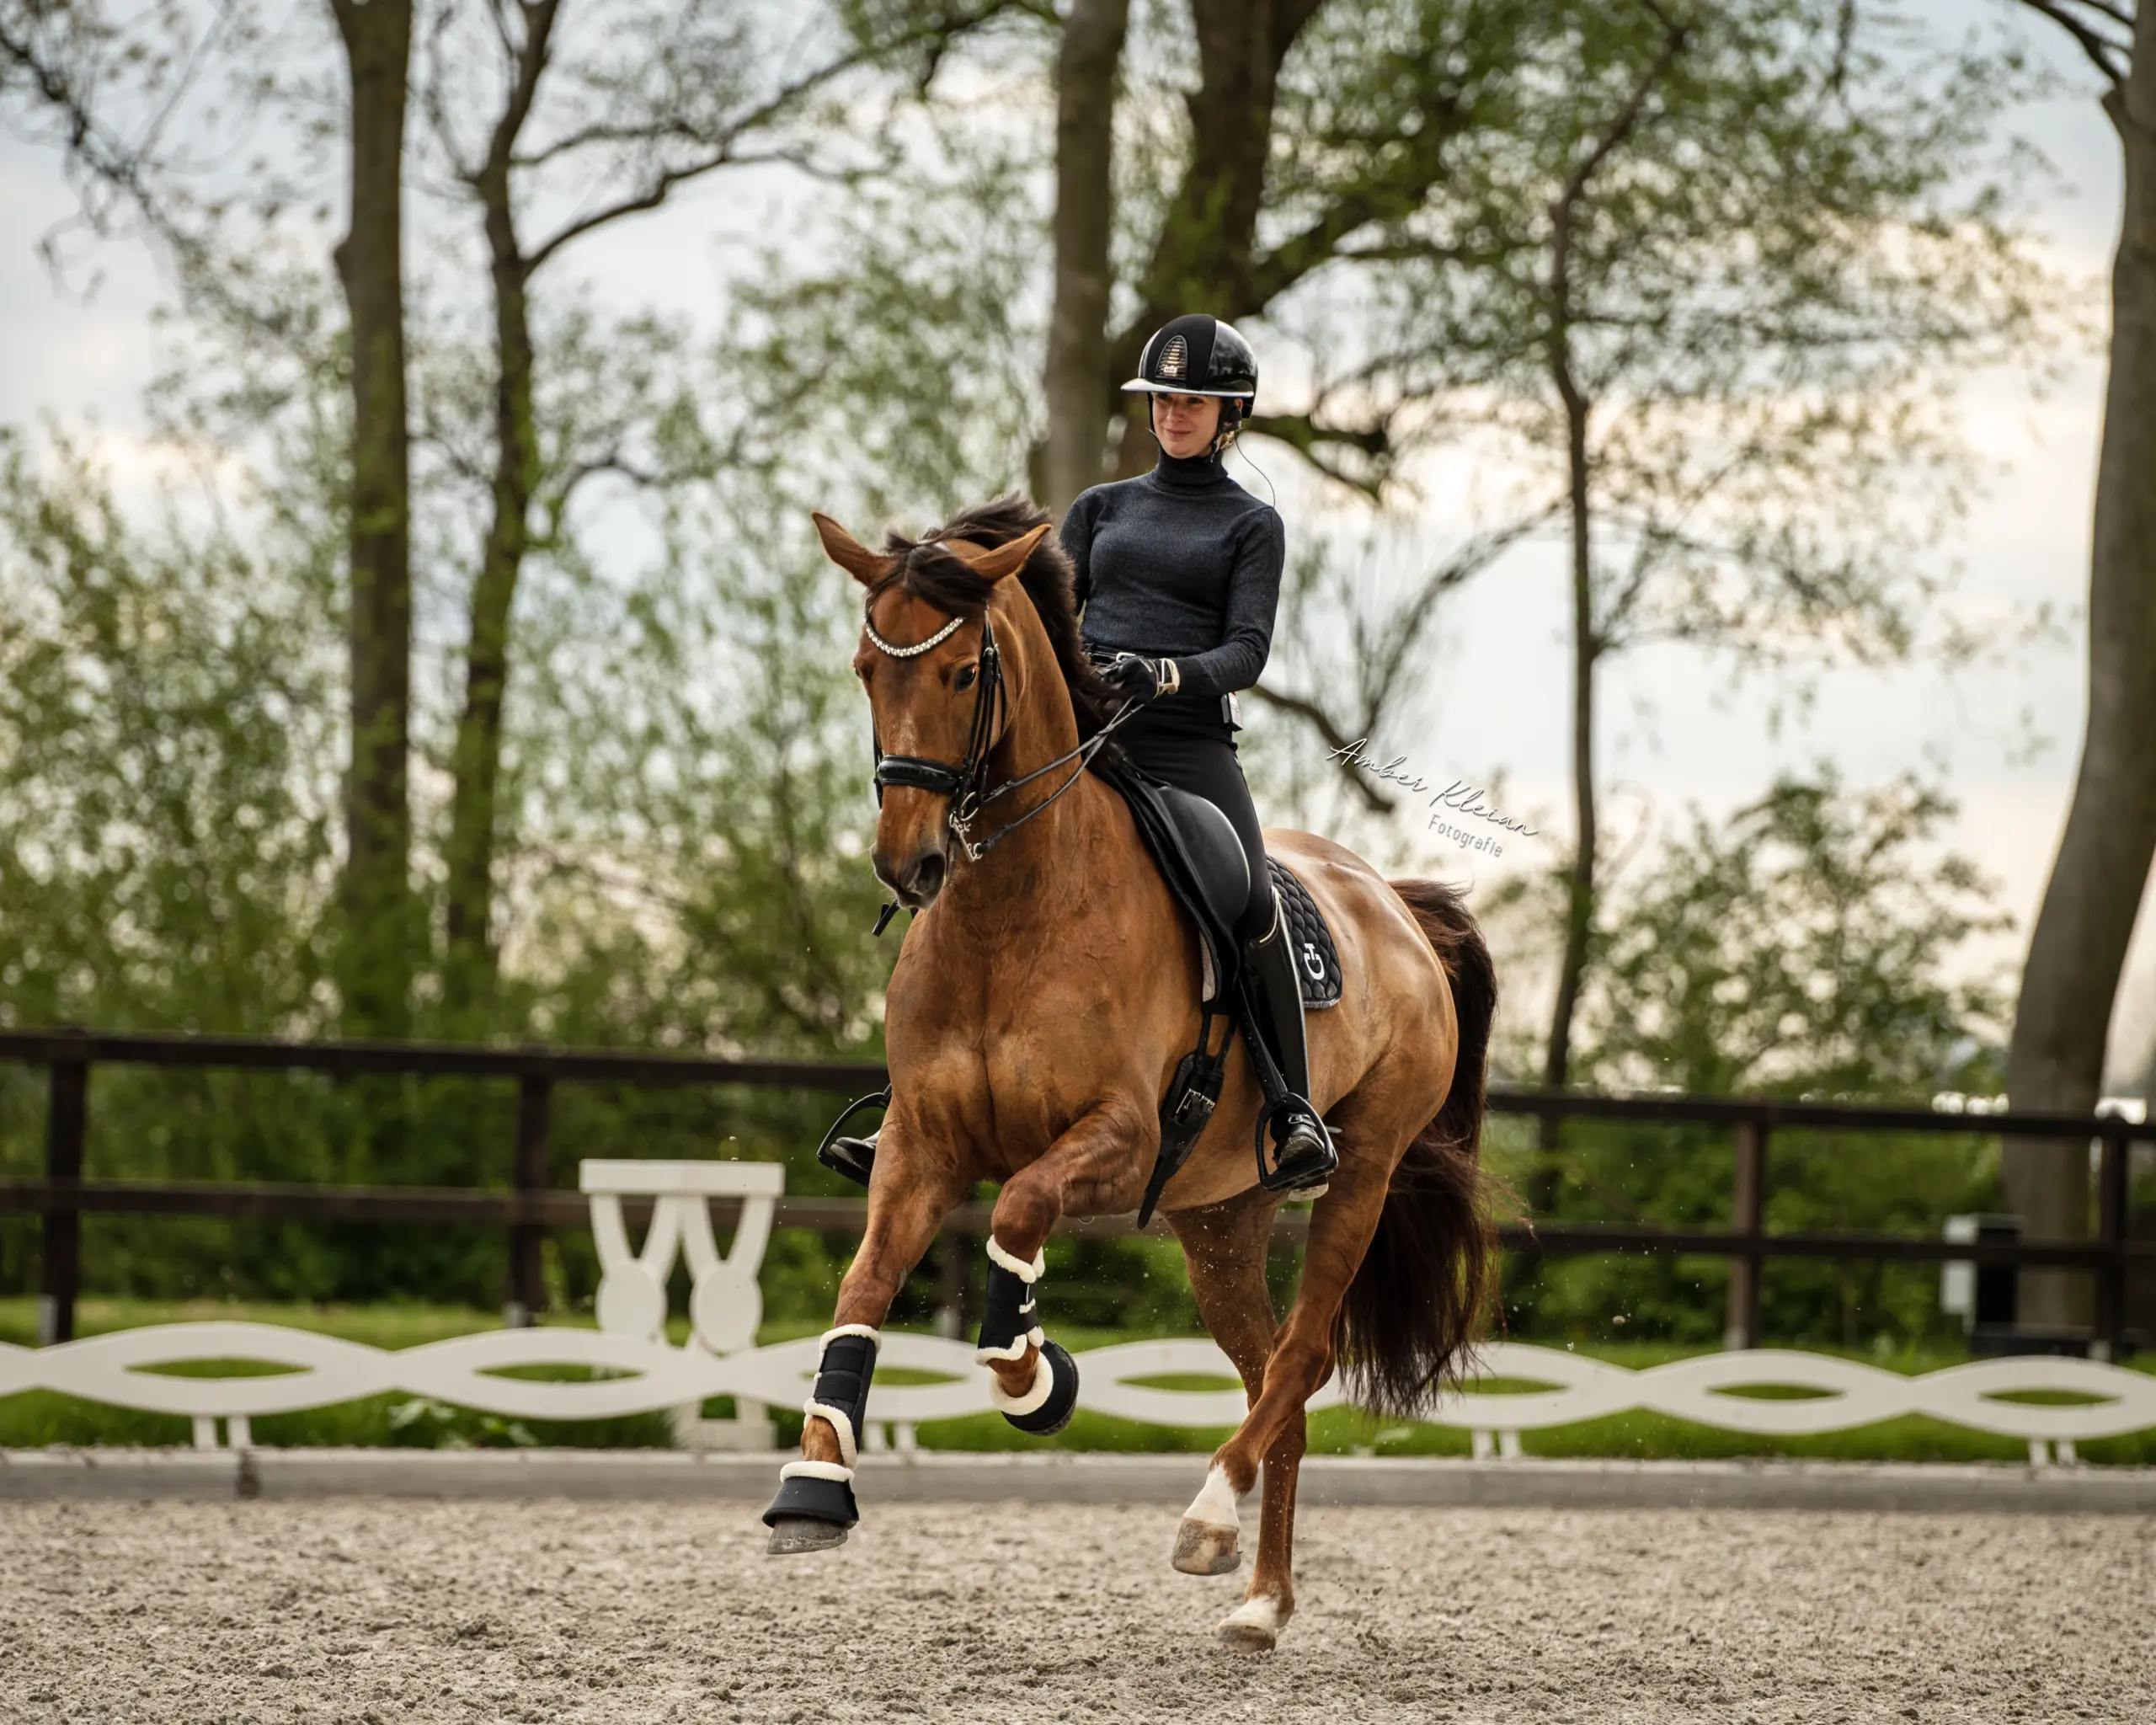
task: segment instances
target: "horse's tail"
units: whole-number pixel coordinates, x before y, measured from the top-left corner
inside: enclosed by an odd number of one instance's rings
[[[1354,1400],[1377,1411],[1408,1415],[1426,1407],[1433,1393],[1462,1376],[1497,1290],[1497,1240],[1490,1213],[1492,1183],[1479,1164],[1479,1143],[1485,1110],[1487,1054],[1497,995],[1494,968],[1481,932],[1454,891],[1436,881],[1397,879],[1390,883],[1415,917],[1441,963],[1452,991],[1459,1033],[1458,1059],[1450,1089],[1437,1114],[1412,1140],[1391,1178],[1377,1230],[1344,1300],[1335,1348]]]

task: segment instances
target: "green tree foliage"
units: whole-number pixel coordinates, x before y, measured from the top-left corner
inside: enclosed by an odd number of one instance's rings
[[[1568,1082],[1572,1023],[1592,948],[1598,846],[1598,676],[1609,656],[1651,641],[1685,641],[1754,665],[1840,657],[1870,664],[1907,654],[1939,583],[1920,551],[1954,505],[1966,458],[1952,395],[1970,368],[2012,355],[2036,334],[2041,280],[2008,211],[2013,168],[1994,142],[2020,84],[2009,56],[1926,55],[1891,8],[1862,13],[1827,0],[1749,0],[1701,7],[1637,1],[1575,8],[1529,81],[1519,125],[1470,140],[1460,200],[1492,232],[1526,240],[1462,266],[1443,211],[1417,225],[1424,256],[1379,275],[1385,301],[1370,375],[1398,390],[1429,376],[1434,394],[1499,427],[1567,502],[1573,680],[1574,866],[1543,1081]]]
[[[1824,770],[1811,779],[1785,779],[1718,828],[1698,816],[1613,903],[1582,1009],[1582,1065],[1600,1088],[1926,1103],[1944,1092],[1992,1096],[1999,1086],[2005,1016],[1996,979],[1969,972],[1968,944],[2008,927],[1990,903],[1990,888],[1965,859],[1937,850],[1952,804],[1908,781],[1864,793]],[[1935,1233],[1945,1213],[1987,1207],[1995,1188],[1997,1145],[1983,1139],[1834,1138],[1787,1132],[1771,1141],[1767,1218],[1769,1229]],[[1554,1161],[1547,1216],[1707,1227],[1727,1226],[1732,1175],[1729,1134],[1701,1129],[1594,1124],[1569,1130]],[[1512,1290],[1517,1317],[1529,1331],[1600,1328],[1612,1313],[1625,1317],[1628,1332],[1705,1342],[1720,1337],[1726,1268],[1719,1263],[1607,1258],[1546,1262]],[[1775,1337],[1849,1345],[1913,1338],[1935,1324],[1933,1269],[1784,1263],[1770,1266],[1764,1284],[1764,1321]],[[1539,1162],[1518,1146],[1503,1159],[1523,1184]]]
[[[1598,1089],[1649,1088],[1924,1102],[1939,1092],[1981,1087],[1998,1075],[1976,1064],[1978,1035],[1999,1036],[2004,1013],[1993,981],[1953,978],[1951,967],[1965,943],[2010,926],[1989,904],[1988,884],[1964,857],[1927,856],[1954,807],[1942,794],[1905,780],[1881,791],[1857,792],[1825,769],[1810,781],[1784,778],[1717,832],[1694,814],[1691,830],[1629,895],[1603,948],[1590,1014],[1589,1075]]]
[[[73,444],[58,441],[41,472],[20,437],[0,434],[0,1023],[313,1033],[324,1028],[323,893],[334,861],[337,665],[326,593],[329,547],[302,545],[279,561],[224,521],[190,525],[173,498],[162,532],[131,529],[104,474]]]

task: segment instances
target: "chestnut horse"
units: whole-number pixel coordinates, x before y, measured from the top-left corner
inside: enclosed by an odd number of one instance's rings
[[[1076,1392],[1075,1370],[1032,1315],[1043,1247],[1059,1217],[1134,1212],[1155,1163],[1162,1097],[1199,1026],[1201,948],[1116,790],[1085,769],[1081,741],[1098,735],[1118,703],[1081,651],[1070,565],[1031,503],[1015,495],[959,515],[929,538],[870,551],[826,516],[814,518],[825,550],[866,589],[865,628],[852,663],[868,694],[883,787],[873,851],[875,873],[915,912],[889,985],[885,1029],[893,1095],[876,1146],[863,1242],[843,1281],[801,1445],[767,1516],[775,1554],[837,1545],[857,1516],[850,1482],[881,1325],[902,1282],[977,1182],[997,1181],[982,1349],[995,1403],[1027,1430],[1059,1429]],[[1260,1188],[1252,1147],[1261,1091],[1237,1039],[1217,1109],[1161,1199],[1205,1322],[1243,1379],[1249,1407],[1182,1519],[1171,1562],[1191,1573],[1225,1573],[1240,1562],[1238,1500],[1264,1478],[1257,1553],[1246,1599],[1219,1626],[1231,1644],[1268,1649],[1293,1611],[1292,1518],[1308,1400],[1339,1365],[1366,1406],[1409,1412],[1460,1370],[1494,1285],[1493,1238],[1477,1156],[1495,979],[1482,937],[1451,890],[1429,881],[1388,882],[1345,848],[1305,832],[1268,830],[1265,844],[1305,882],[1335,934],[1343,997],[1308,1019],[1311,1101],[1327,1119],[1341,1160],[1311,1214],[1299,1289],[1284,1325],[1276,1323],[1264,1271],[1279,1195]]]

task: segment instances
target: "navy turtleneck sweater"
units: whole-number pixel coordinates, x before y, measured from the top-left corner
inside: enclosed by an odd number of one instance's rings
[[[1074,501],[1060,529],[1060,542],[1075,563],[1083,641],[1088,647],[1175,658],[1181,677],[1179,693],[1158,704],[1165,708],[1218,713],[1222,695],[1255,685],[1267,660],[1284,558],[1284,528],[1277,510],[1244,491],[1214,457],[1178,459],[1163,452],[1151,473],[1090,489]]]

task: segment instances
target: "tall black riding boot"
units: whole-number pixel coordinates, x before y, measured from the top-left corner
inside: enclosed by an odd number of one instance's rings
[[[1267,933],[1241,945],[1246,992],[1272,1059],[1256,1062],[1267,1095],[1259,1129],[1259,1172],[1262,1183],[1273,1189],[1298,1190],[1323,1184],[1337,1166],[1338,1157],[1326,1126],[1310,1099],[1309,1062],[1300,985],[1276,893],[1273,927]],[[1268,1135],[1275,1146],[1269,1164],[1265,1149]]]

